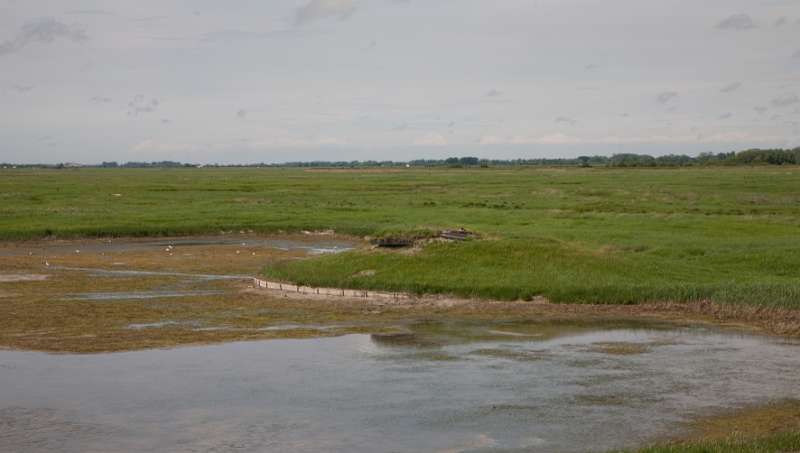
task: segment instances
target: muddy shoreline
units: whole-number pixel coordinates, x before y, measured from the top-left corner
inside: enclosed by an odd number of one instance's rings
[[[587,321],[641,320],[673,323],[677,325],[700,324],[794,338],[800,337],[800,315],[798,311],[711,303],[646,303],[635,305],[586,305],[552,304],[540,297],[532,301],[492,301],[433,296],[392,299],[336,297],[254,289],[250,278],[272,263],[310,257],[317,253],[333,253],[364,245],[352,238],[327,235],[261,236],[246,234],[214,236],[163,238],[133,238],[7,242],[0,242],[0,347],[63,353],[96,353],[275,338],[304,338],[395,331],[418,321],[506,321],[580,320]],[[132,330],[131,325],[150,326]]]

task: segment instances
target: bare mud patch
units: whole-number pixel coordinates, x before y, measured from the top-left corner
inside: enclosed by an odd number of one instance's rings
[[[516,350],[505,348],[485,348],[483,349],[478,349],[470,352],[471,355],[516,361],[537,361],[545,359],[549,357],[548,351],[524,350]]]
[[[612,355],[630,355],[643,354],[648,352],[652,349],[648,344],[625,342],[599,342],[591,345],[587,350],[590,352],[607,354]]]

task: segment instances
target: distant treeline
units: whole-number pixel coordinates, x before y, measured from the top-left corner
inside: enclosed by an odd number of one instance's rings
[[[377,161],[373,160],[361,161],[303,161],[267,164],[268,163],[246,164],[216,164],[200,165],[170,161],[148,162],[105,162],[95,165],[84,165],[65,163],[52,165],[42,164],[18,164],[0,163],[1,168],[74,168],[78,167],[99,168],[179,168],[212,167],[335,168],[393,168],[416,167],[448,167],[453,168],[476,167],[531,166],[621,167],[677,167],[719,165],[725,166],[746,165],[800,165],[800,147],[792,149],[751,149],[737,152],[719,153],[702,153],[697,156],[679,155],[667,155],[655,157],[645,154],[636,154],[628,153],[609,156],[581,156],[574,158],[502,159],[483,159],[476,157],[452,157],[444,159],[422,159],[407,161]]]
[[[194,168],[202,165],[169,161],[137,162],[133,161],[120,164],[120,163],[113,161],[109,162],[103,162],[100,164],[84,164],[70,163],[48,164],[22,164],[0,163],[0,167],[5,168],[53,168],[57,169],[72,168]]]

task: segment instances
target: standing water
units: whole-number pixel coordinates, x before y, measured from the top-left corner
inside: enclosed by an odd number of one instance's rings
[[[693,417],[715,410],[800,396],[800,350],[797,345],[754,336],[692,328],[670,329],[638,326],[518,324],[502,325],[426,325],[401,334],[378,336],[360,335],[308,340],[278,340],[97,355],[59,355],[11,351],[0,351],[0,451],[28,452],[143,451],[407,452],[512,451],[549,452],[603,451],[617,447],[635,446],[674,432]]]

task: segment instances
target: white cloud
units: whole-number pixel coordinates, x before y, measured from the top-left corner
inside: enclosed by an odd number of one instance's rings
[[[430,133],[417,138],[413,142],[413,144],[419,146],[441,146],[449,144],[447,140],[443,135],[436,133]]]
[[[195,145],[187,143],[163,142],[153,139],[146,139],[135,144],[131,148],[131,150],[139,152],[166,152],[189,151],[197,149],[199,148]]]
[[[503,137],[495,135],[485,135],[478,139],[477,143],[481,145],[514,145],[537,144],[551,145],[572,144],[582,143],[585,141],[576,137],[560,133],[555,133],[542,136],[516,135]]]
[[[582,143],[585,141],[576,137],[559,133],[546,135],[536,139],[534,143],[543,144],[557,145],[564,144],[571,144]]]
[[[765,143],[776,142],[782,138],[778,135],[755,135],[744,132],[726,132],[708,135],[680,134],[651,135],[641,136],[636,135],[626,136],[613,135],[594,137],[580,137],[558,133],[535,137],[527,136],[518,136],[502,137],[489,135],[481,137],[477,142],[482,145],[576,145],[580,144],[591,145],[603,144],[607,145],[622,144],[673,144],[677,145],[695,143],[699,140],[704,143],[733,143],[742,142]]]

